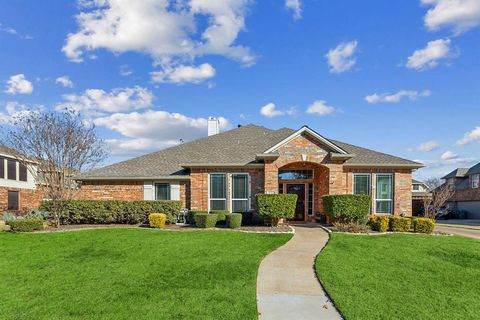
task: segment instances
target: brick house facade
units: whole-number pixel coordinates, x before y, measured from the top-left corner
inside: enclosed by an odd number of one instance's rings
[[[206,211],[219,207],[233,212],[239,208],[255,211],[255,193],[297,193],[303,202],[297,204],[296,220],[313,221],[324,213],[323,209],[322,196],[330,194],[349,194],[357,192],[359,188],[372,196],[371,212],[398,215],[412,215],[412,171],[423,166],[418,163],[324,138],[308,127],[303,127],[296,131],[289,129],[272,130],[262,127],[249,125],[128,161],[121,164],[99,169],[77,178],[82,182],[79,198],[86,199],[151,200],[159,197],[183,201],[183,206],[191,210]]]

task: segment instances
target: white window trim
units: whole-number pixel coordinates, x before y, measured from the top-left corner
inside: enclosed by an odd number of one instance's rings
[[[480,188],[480,174],[474,174],[473,176],[472,174],[471,181],[471,187],[472,189],[476,189]]]
[[[247,206],[248,210],[251,210],[251,181],[250,174],[245,172],[231,172],[233,173],[229,173],[228,180],[229,185],[227,185],[227,189],[229,186],[230,192],[229,191],[230,201],[229,212],[233,212],[233,201],[236,200],[246,200],[247,202]],[[247,198],[237,198],[233,199],[233,186],[232,179],[233,175],[246,175],[247,177]]]
[[[208,205],[207,203],[208,212],[212,211],[211,210],[211,200],[225,200],[226,207],[228,204],[228,192],[229,174],[225,172],[209,172],[208,175]],[[210,195],[210,191],[211,175],[215,175],[216,174],[220,174],[225,175],[226,179],[226,183],[225,185],[227,189],[225,193],[225,198],[211,198]],[[228,210],[228,208],[224,209],[227,210]]]
[[[375,181],[374,210],[374,214],[383,215],[393,215],[395,210],[394,209],[394,188],[395,186],[393,173],[376,173],[375,176]],[[385,176],[387,175],[391,177],[391,187],[392,185],[391,199],[377,199],[377,177],[380,176]],[[377,213],[377,201],[391,201],[392,204],[390,213]]]
[[[370,173],[353,173],[352,182],[352,194],[355,194],[355,177],[358,176],[367,176],[369,177],[368,190],[368,195],[371,196],[372,192],[372,174]]]

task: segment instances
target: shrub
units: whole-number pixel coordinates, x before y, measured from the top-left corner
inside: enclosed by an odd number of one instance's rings
[[[15,219],[17,220],[12,220],[8,223],[12,232],[30,232],[38,230],[43,230],[43,219]]]
[[[367,221],[371,201],[370,200],[370,196],[366,195],[361,195],[345,194],[343,195],[329,195],[323,196],[323,204],[325,212],[332,221],[347,222],[357,222],[365,225]]]
[[[215,227],[218,218],[217,214],[201,213],[196,213],[194,216],[196,226],[200,228],[211,228]]]
[[[24,217],[22,216],[18,216],[13,213],[9,212],[5,212],[4,214],[3,212],[2,220],[5,221],[5,224],[8,225],[10,221],[24,219]]]
[[[160,213],[150,213],[148,217],[150,227],[163,229],[165,226],[166,221],[167,217],[166,214]]]
[[[60,219],[63,224],[103,224],[112,223],[127,224],[144,223],[148,221],[148,214],[158,212],[162,212],[166,214],[168,223],[175,223],[175,218],[182,206],[180,201],[167,200],[157,201],[132,201],[110,200],[69,200],[58,204],[64,208]],[[39,209],[49,212],[53,204],[51,201],[43,201]]]
[[[426,218],[415,218],[413,221],[413,226],[414,232],[419,233],[423,233],[430,234],[433,232],[435,225],[435,221],[434,219]]]
[[[359,222],[334,222],[333,225],[336,231],[342,232],[357,233],[367,233],[371,231],[370,227],[368,225],[357,223]]]
[[[242,224],[245,225],[253,225],[254,223],[258,223],[261,221],[254,221],[254,215],[252,211],[247,211],[249,212],[243,212],[239,213],[242,215]],[[260,224],[263,224],[263,219],[259,218],[259,219],[256,220],[262,220]],[[258,218],[258,216],[256,217]]]
[[[386,215],[375,215],[373,216],[372,216],[368,222],[368,223],[373,231],[384,232],[388,231],[390,217]]]
[[[396,217],[394,216],[389,218],[389,230],[395,232],[406,232],[410,231],[411,224],[413,219],[401,217]]]
[[[295,210],[297,198],[297,195],[293,194],[256,194],[257,209],[260,216],[267,219],[271,219],[273,225],[276,225],[281,218],[293,218]]]
[[[194,218],[196,214],[208,214],[208,211],[189,211],[187,215],[187,223],[191,225],[193,225],[195,224],[195,220]]]
[[[225,222],[226,220],[226,216],[230,214],[230,212],[225,210],[213,210],[209,212],[212,214],[217,214],[217,221],[220,222]]]
[[[242,218],[242,214],[238,213],[233,213],[226,216],[227,226],[233,229],[242,227],[241,226]]]

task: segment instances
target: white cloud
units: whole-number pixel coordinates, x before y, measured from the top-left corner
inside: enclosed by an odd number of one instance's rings
[[[293,12],[293,16],[294,20],[297,20],[302,18],[302,7],[301,0],[285,0],[285,7]]]
[[[330,67],[330,73],[341,73],[349,70],[355,65],[356,59],[352,56],[355,54],[357,47],[358,43],[355,39],[355,41],[347,42],[339,44],[336,48],[330,50],[326,55],[327,60]]]
[[[62,50],[71,61],[81,62],[86,52],[103,48],[118,54],[131,51],[149,54],[156,64],[166,68],[187,62],[191,63],[196,57],[209,54],[225,56],[247,65],[253,64],[255,59],[248,48],[235,43],[238,35],[245,27],[245,17],[251,0],[226,0],[220,1],[200,0],[180,1],[153,0],[145,1],[97,0],[89,2],[76,17],[78,28],[77,32],[68,34],[65,45]]]
[[[86,89],[82,95],[70,94],[66,94],[62,96],[65,101],[57,105],[55,109],[59,110],[67,108],[72,109],[87,115],[100,115],[104,112],[112,112],[129,111],[133,109],[139,109],[151,107],[154,96],[152,92],[146,88],[137,86],[133,87],[119,88],[114,89],[110,92],[107,92],[101,89]]]
[[[260,108],[260,114],[270,118],[278,116],[287,115],[293,116],[297,114],[298,111],[296,107],[291,107],[287,109],[283,110],[279,110],[274,103],[269,103]]]
[[[426,152],[432,151],[439,148],[438,147],[441,145],[436,141],[433,140],[427,141],[420,144],[414,150]]]
[[[326,104],[326,101],[320,100],[316,100],[307,108],[306,112],[310,114],[314,114],[322,116],[330,114],[334,112],[335,108]]]
[[[392,94],[387,93],[381,94],[374,94],[366,96],[365,99],[367,102],[372,104],[379,103],[397,103],[401,101],[405,97],[411,100],[416,100],[420,97],[426,97],[431,95],[431,92],[428,90],[421,91],[421,92],[413,90],[401,90],[396,93]]]
[[[444,27],[451,27],[457,35],[480,25],[480,1],[476,0],[421,0],[422,3],[426,5],[432,6],[425,15],[424,20],[425,25],[430,31],[435,31]]]
[[[207,118],[193,118],[177,113],[171,113],[164,111],[149,110],[142,113],[138,112],[126,113],[116,113],[108,116],[95,119],[94,124],[104,127],[119,133],[127,138],[117,139],[111,139],[107,142],[112,150],[117,155],[130,155],[133,153],[139,154],[179,144],[181,140],[186,142],[206,136],[207,132]],[[228,120],[222,117],[217,117],[220,121],[220,129],[224,130],[230,126]]]
[[[41,105],[27,106],[14,101],[6,102],[3,111],[0,111],[0,124],[14,124],[16,118],[29,113],[34,112],[43,111],[44,107]]]
[[[7,82],[7,84],[5,92],[9,94],[15,95],[16,94],[31,94],[33,91],[33,86],[32,82],[31,82],[26,79],[24,74],[15,74],[17,75],[12,75]]]
[[[25,40],[29,40],[33,39],[33,37],[29,35],[20,33],[15,29],[11,27],[2,25],[2,23],[0,23],[0,32],[3,32],[11,35],[16,36],[21,39]]]
[[[173,68],[167,68],[163,71],[159,71],[151,72],[152,81],[159,83],[174,83],[176,84],[193,83],[197,84],[211,78],[215,75],[215,70],[209,63],[204,63],[197,67],[191,66],[180,65]]]
[[[455,153],[449,150],[445,152],[440,156],[441,160],[450,160],[459,159],[458,154]]]
[[[64,75],[65,76],[58,77],[55,81],[56,83],[62,85],[60,86],[71,88],[74,86],[73,82],[68,76]]]
[[[130,75],[133,74],[133,70],[127,65],[121,65],[119,69],[119,73],[120,75],[125,77]]]
[[[470,144],[476,142],[480,142],[480,127],[477,127],[472,130],[466,133],[465,133],[464,137],[458,140],[457,143],[459,145],[465,145]]]
[[[444,59],[450,56],[450,47],[451,39],[440,39],[438,40],[430,41],[425,48],[416,50],[408,59],[406,66],[408,68],[418,70],[423,70],[437,66],[439,64],[439,60]]]
[[[446,153],[442,154],[440,159],[436,159],[416,160],[413,161],[419,162],[429,167],[430,168],[436,168],[445,166],[456,165],[462,165],[471,163],[475,162],[478,158],[470,157],[459,157],[459,156],[455,154],[451,159],[447,157],[451,155],[447,154],[447,155],[444,154]],[[443,159],[441,158],[445,155],[448,159]]]

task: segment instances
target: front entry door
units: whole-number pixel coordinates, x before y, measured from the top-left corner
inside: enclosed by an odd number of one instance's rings
[[[294,218],[291,220],[298,221],[304,221],[305,219],[305,184],[287,184],[286,193],[291,194],[295,194],[298,196],[296,206]]]

